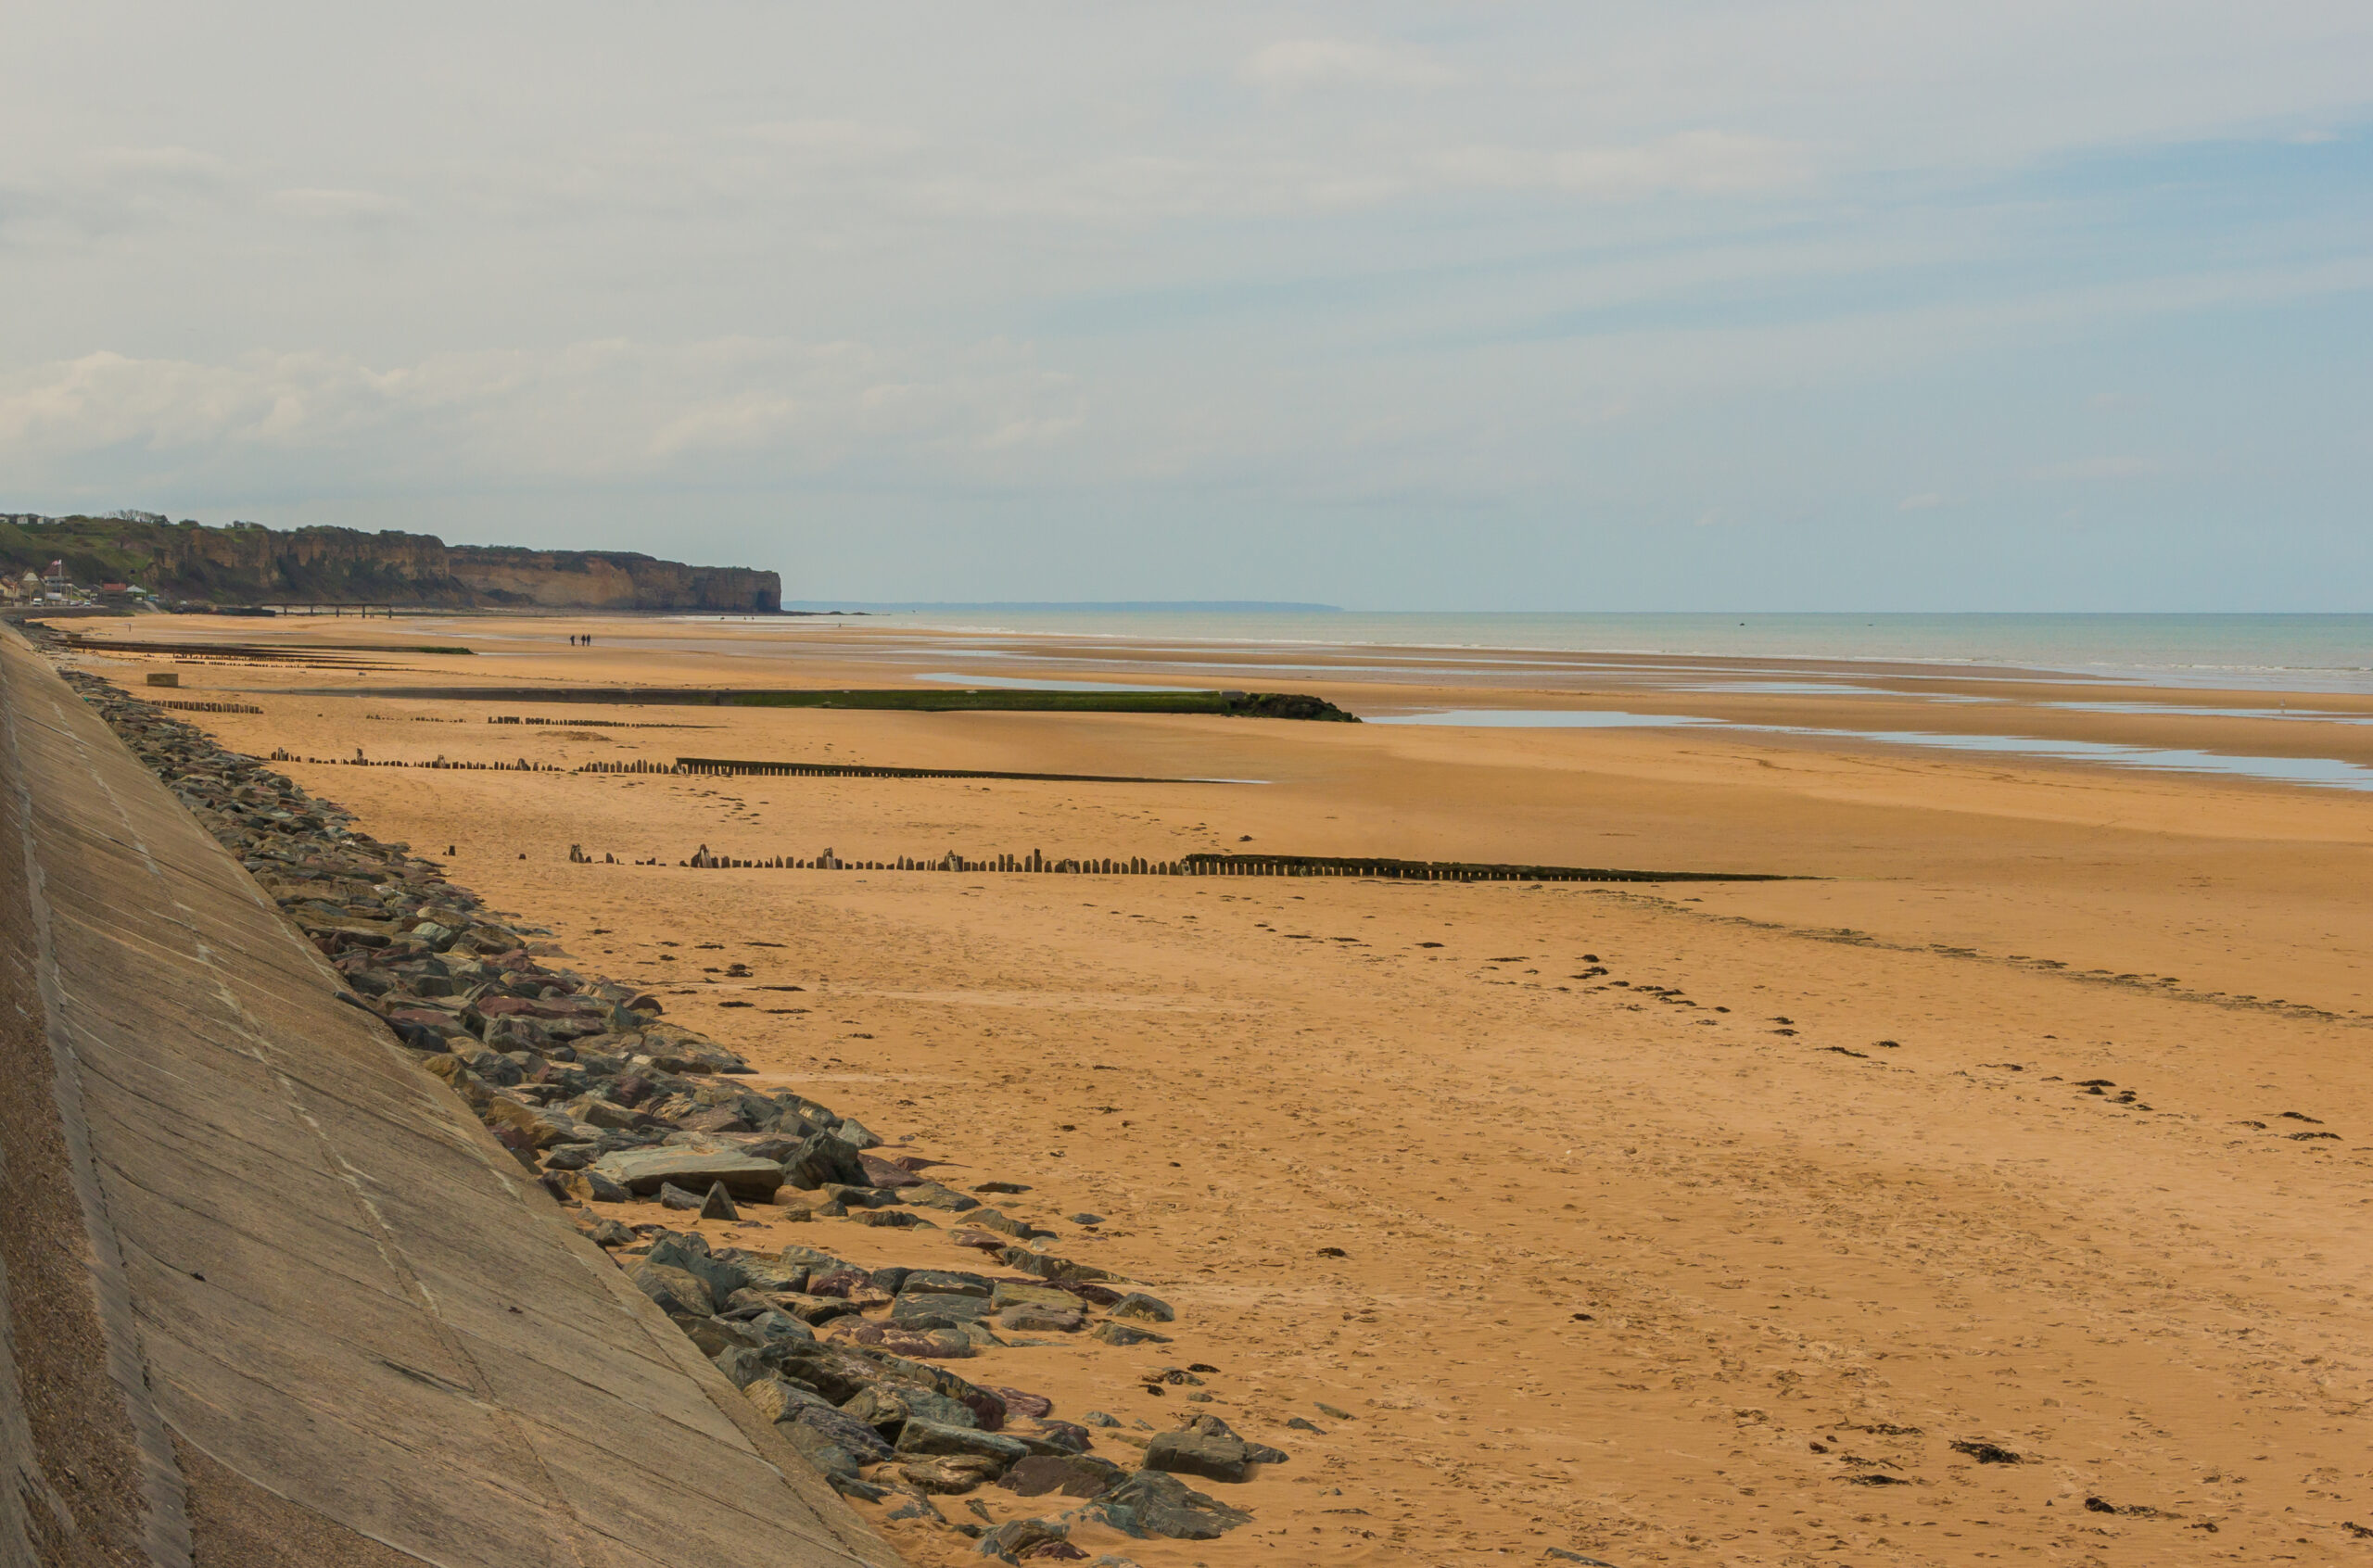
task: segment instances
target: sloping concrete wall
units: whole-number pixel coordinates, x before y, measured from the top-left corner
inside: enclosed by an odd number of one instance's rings
[[[0,631],[0,1568],[188,1562],[254,1568],[436,1563],[459,1568],[895,1564],[897,1561],[466,1113],[362,1011],[336,1001],[338,980],[222,850],[12,631]]]

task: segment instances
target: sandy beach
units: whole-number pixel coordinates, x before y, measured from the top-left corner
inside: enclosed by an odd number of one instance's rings
[[[2347,1562],[2373,1546],[2364,1433],[2373,1122],[2365,888],[2373,884],[2373,793],[1872,737],[1989,737],[2373,766],[2373,698],[2081,684],[2043,672],[1352,649],[1271,651],[1015,639],[993,663],[996,678],[1312,692],[1373,720],[1471,708],[1673,716],[1691,725],[1340,725],[1194,715],[882,713],[402,698],[422,686],[898,687],[989,666],[968,639],[856,624],[426,616],[362,622],[159,616],[103,624],[108,636],[292,651],[467,644],[473,656],[360,651],[348,667],[109,653],[74,661],[145,697],[262,709],[181,714],[252,755],[587,765],[696,756],[1212,780],[1157,784],[467,771],[285,762],[287,775],[552,936],[570,965],[653,987],[674,1017],[744,1052],[764,1081],[830,1098],[951,1183],[1024,1182],[1006,1209],[1178,1308],[1171,1345],[994,1349],[965,1372],[1119,1417],[1099,1452],[1203,1410],[1290,1458],[1225,1491],[1254,1522],[1217,1540],[1097,1542],[1150,1567],[1597,1559],[1612,1564]],[[734,858],[1304,854],[1776,874],[1790,880],[1614,885],[688,868],[698,848]],[[863,1262],[969,1256],[940,1240],[751,1207],[722,1245],[830,1246]],[[919,1565],[979,1561],[953,1532],[894,1521],[884,1533]],[[992,1486],[973,1494],[1000,1520],[1043,1511]],[[1145,1385],[1142,1372],[1193,1364],[1202,1384]]]

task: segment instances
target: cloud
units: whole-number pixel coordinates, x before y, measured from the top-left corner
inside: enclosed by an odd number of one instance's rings
[[[1948,504],[1948,497],[1936,492],[1924,492],[1905,497],[1897,505],[1898,512],[1909,512],[1938,509]]]
[[[910,128],[875,124],[843,119],[760,121],[744,127],[738,133],[748,141],[831,160],[860,160],[911,153],[925,145],[921,133]]]
[[[1336,38],[1299,38],[1274,42],[1254,52],[1238,69],[1241,78],[1271,89],[1283,91],[1339,85],[1402,87],[1434,87],[1453,82],[1456,74],[1425,52],[1404,44],[1367,43]]]
[[[1545,150],[1506,146],[1471,146],[1439,154],[1428,160],[1431,172],[1446,183],[1516,190],[1535,189],[1599,197],[1636,197],[1669,192],[1717,195],[1771,190],[1800,183],[1807,174],[1804,150],[1793,144],[1770,138],[1701,129],[1639,145]]]
[[[268,205],[278,211],[300,218],[321,220],[374,220],[393,217],[404,210],[404,204],[391,196],[370,191],[343,189],[298,187],[273,191],[267,199]]]
[[[0,463],[22,473],[117,472],[148,477],[266,471],[290,463],[337,472],[366,486],[424,472],[499,484],[538,480],[699,478],[721,462],[779,480],[902,454],[917,473],[962,479],[965,454],[1049,444],[1081,425],[1074,389],[1036,367],[1026,351],[994,342],[933,364],[864,344],[733,337],[672,344],[592,339],[542,353],[506,351],[438,355],[387,369],[328,353],[254,354],[219,364],[101,352],[34,368],[0,383]]]
[[[231,177],[233,171],[228,161],[218,155],[181,145],[103,148],[92,154],[89,162],[92,171],[101,178],[121,182],[158,182],[199,184],[219,184]]]

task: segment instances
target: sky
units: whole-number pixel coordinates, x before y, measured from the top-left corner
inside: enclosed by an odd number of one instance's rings
[[[216,523],[326,524],[776,568],[792,600],[1291,600],[1404,610],[2373,610],[2373,5],[2310,0],[1818,0],[1130,5],[418,0],[402,7],[34,2],[11,6],[0,82],[0,512],[148,510]]]

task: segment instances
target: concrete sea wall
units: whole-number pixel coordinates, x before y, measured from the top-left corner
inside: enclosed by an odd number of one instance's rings
[[[455,1098],[397,1048],[375,1018],[338,1001],[339,980],[240,867],[13,632],[0,630],[0,1568],[94,1564],[393,1565],[893,1565],[896,1559],[526,1174]]]

